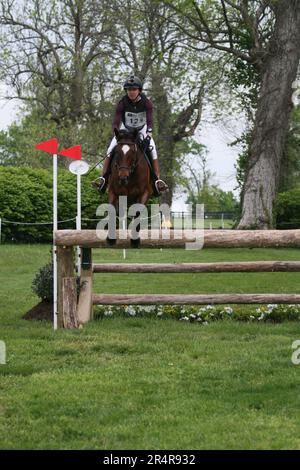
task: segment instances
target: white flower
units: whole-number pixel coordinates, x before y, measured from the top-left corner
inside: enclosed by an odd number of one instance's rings
[[[189,321],[189,318],[186,316],[181,318],[178,320]]]
[[[104,316],[109,316],[109,317],[113,315],[113,312],[110,307],[109,309],[104,311]]]
[[[136,311],[133,306],[128,306],[125,308],[125,312],[129,314],[131,316],[136,316]]]
[[[156,309],[155,305],[152,305],[148,306],[143,306],[141,307],[143,311],[147,312],[148,313],[149,313],[155,310]]]
[[[233,309],[230,307],[225,307],[224,310],[224,312],[229,314],[233,313]]]

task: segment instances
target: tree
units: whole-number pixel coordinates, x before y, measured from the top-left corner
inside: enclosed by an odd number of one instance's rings
[[[125,74],[134,72],[145,81],[146,89],[155,104],[155,114],[156,132],[162,175],[169,182],[170,192],[163,196],[162,201],[171,204],[173,190],[176,184],[176,175],[180,170],[177,163],[182,142],[194,134],[201,120],[202,110],[208,95],[215,95],[220,76],[220,67],[213,65],[203,50],[203,56],[195,53],[192,40],[187,45],[183,34],[170,21],[172,14],[167,7],[156,1],[141,0],[138,9],[132,0],[53,0],[45,5],[41,0],[0,0],[0,21],[3,33],[1,41],[0,61],[2,75],[15,92],[15,96],[26,103],[26,111],[31,117],[21,123],[20,133],[12,129],[15,138],[20,144],[26,125],[38,132],[39,127],[48,130],[51,122],[56,124],[56,134],[64,145],[71,145],[79,141],[84,144],[84,154],[91,162],[95,159],[100,146],[103,153],[111,131],[110,124],[114,106]],[[12,149],[10,135],[2,134],[2,146]],[[20,145],[15,152],[15,158],[22,153]],[[26,155],[26,164],[30,164],[30,156]]]
[[[288,134],[284,151],[283,159],[283,163],[281,169],[280,181],[280,185],[279,192],[291,190],[300,187],[300,107],[298,106],[292,110]]]
[[[272,227],[273,221],[272,213],[275,197],[279,187],[281,170],[283,163],[284,147],[288,129],[289,117],[292,106],[292,85],[296,77],[300,54],[300,3],[295,0],[236,0],[201,0],[166,2],[171,10],[177,12],[177,27],[192,39],[198,38],[200,49],[205,44],[231,57],[235,66],[237,62],[256,71],[259,82],[259,92],[254,124],[250,145],[242,197],[242,213],[238,228],[243,229],[249,228],[266,229]]]
[[[0,0],[1,45],[0,56],[0,78],[4,80],[12,92],[7,98],[16,98],[24,103],[24,112],[32,115],[32,122],[37,115],[40,127],[48,127],[51,121],[56,124],[56,134],[65,146],[74,144],[74,134],[77,138],[82,132],[89,137],[85,150],[92,160],[96,158],[101,142],[107,144],[108,134],[107,130],[112,108],[110,103],[112,88],[107,86],[108,82],[106,64],[109,60],[107,49],[107,42],[113,26],[111,5],[108,0],[97,1],[93,0],[54,0],[47,2],[40,0]]]
[[[139,76],[143,80],[154,104],[155,138],[157,144],[162,177],[167,180],[170,191],[163,194],[161,200],[171,205],[173,193],[176,183],[178,148],[177,144],[188,137],[193,135],[201,119],[204,98],[208,88],[208,80],[198,80],[192,65],[196,60],[191,48],[188,52],[179,40],[181,35],[170,21],[170,12],[166,7],[153,0],[144,0],[139,3],[139,8],[130,0],[114,0],[114,10],[116,14],[116,22],[119,33],[118,37],[112,44],[112,54],[118,62]],[[185,94],[180,90],[183,81],[185,84]]]

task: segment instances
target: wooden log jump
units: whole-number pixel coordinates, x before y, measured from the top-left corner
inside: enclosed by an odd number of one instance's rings
[[[204,230],[204,247],[209,248],[241,248],[280,247],[300,247],[300,230],[231,230]],[[186,244],[194,242],[198,239],[199,235],[192,230],[188,230],[181,232],[180,230],[158,231],[153,232],[140,230],[141,248],[184,248]],[[59,230],[54,232],[54,245],[65,246],[98,247],[107,247],[108,244],[106,239],[107,235],[106,231],[86,230]],[[116,230],[116,248],[130,248],[130,230]],[[151,239],[156,234],[157,238]],[[170,238],[164,238],[168,234]]]
[[[157,304],[170,305],[225,304],[267,304],[271,303],[294,304],[300,303],[300,295],[294,294],[211,294],[207,295],[195,294],[185,294],[179,295],[175,294],[171,295],[165,294],[156,295],[148,294],[144,295],[140,294],[93,294],[92,298],[94,305],[124,305],[128,304],[133,305],[152,305]]]
[[[144,295],[128,294],[92,294],[93,273],[215,273],[238,272],[300,272],[300,261],[271,261],[200,263],[126,264],[100,263],[92,264],[92,247],[108,247],[105,231],[97,232],[93,230],[60,230],[54,232],[54,242],[57,246],[58,266],[58,326],[68,328],[75,328],[88,321],[92,318],[92,305],[157,304],[252,304],[279,303],[300,304],[300,294],[194,294],[186,295],[150,294]],[[204,235],[204,248],[227,248],[300,247],[300,230],[293,230],[279,231],[275,230],[265,231],[205,230]],[[186,243],[196,241],[196,236],[192,237],[192,232],[180,239],[178,231],[174,230],[169,232],[170,238],[164,238],[167,232],[159,231],[157,239],[144,238],[141,230],[141,248],[184,248]],[[76,276],[74,269],[74,248],[77,244],[81,247],[81,263],[80,292],[77,300]],[[121,230],[116,233],[117,239],[116,248],[130,248],[130,232]]]
[[[283,261],[257,261],[253,262],[228,262],[206,263],[150,263],[146,264],[138,263],[123,263],[121,264],[113,263],[93,264],[93,272],[96,273],[214,273],[237,272],[300,272],[300,262],[296,261],[291,261],[287,262]]]

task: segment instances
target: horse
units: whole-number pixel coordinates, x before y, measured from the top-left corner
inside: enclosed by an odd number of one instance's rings
[[[119,130],[115,129],[115,133],[117,144],[113,151],[110,174],[108,181],[108,197],[109,203],[115,207],[117,215],[119,212],[119,196],[127,196],[127,201],[129,206],[138,203],[146,206],[147,202],[154,193],[152,179],[151,171],[142,149],[138,142],[139,136],[138,131],[129,132],[126,130]],[[141,239],[131,239],[131,246],[138,247]],[[109,244],[115,244],[116,240],[108,239]],[[140,213],[138,211],[135,217],[139,217]],[[139,231],[139,225],[136,230]]]

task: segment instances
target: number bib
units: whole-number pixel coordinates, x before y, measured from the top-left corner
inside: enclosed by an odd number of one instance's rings
[[[147,123],[146,115],[146,111],[137,113],[129,112],[125,112],[125,126],[129,128],[140,129]]]

